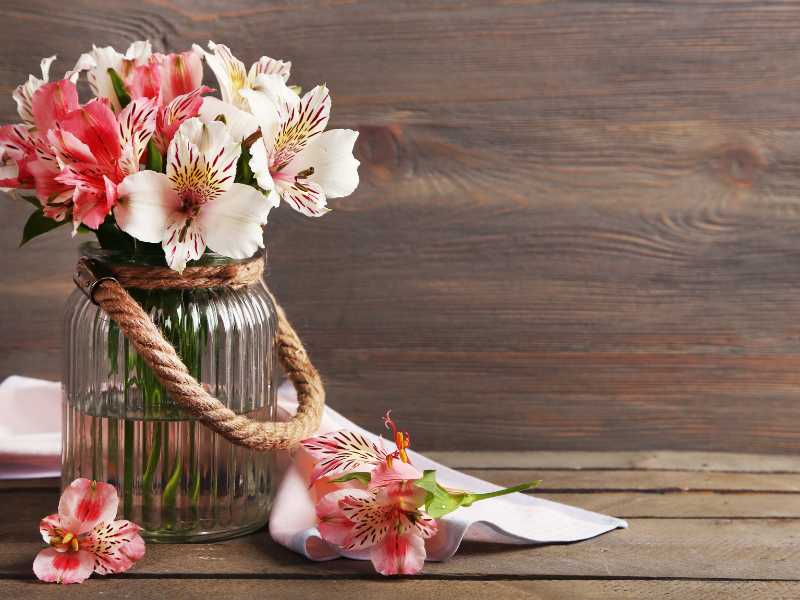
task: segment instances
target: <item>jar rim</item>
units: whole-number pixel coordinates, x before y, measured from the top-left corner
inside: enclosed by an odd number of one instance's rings
[[[167,265],[163,251],[160,247],[155,251],[146,247],[137,248],[132,252],[127,250],[104,248],[97,242],[87,241],[79,245],[80,256],[101,260],[111,264],[128,264],[146,266],[156,266],[163,267]],[[227,257],[207,249],[200,258],[191,262],[190,266],[208,266],[245,263],[257,258],[267,256],[265,251],[262,247],[253,256],[242,259],[236,259]]]

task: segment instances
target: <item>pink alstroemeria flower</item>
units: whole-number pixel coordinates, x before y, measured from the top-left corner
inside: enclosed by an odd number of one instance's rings
[[[412,465],[406,451],[410,444],[410,437],[407,432],[399,431],[389,412],[384,417],[385,426],[392,431],[393,439],[397,449],[393,452],[389,452],[377,446],[362,435],[348,430],[341,430],[304,440],[301,445],[317,461],[311,475],[311,484],[324,477],[331,477],[363,470],[366,466],[371,475],[370,489],[408,480],[414,480],[422,477],[422,473]]]
[[[317,506],[318,528],[323,539],[348,551],[370,550],[370,558],[376,570],[383,575],[414,574],[422,571],[426,554],[424,540],[433,536],[439,530],[436,522],[419,507],[425,502],[425,492],[408,482],[397,483],[371,491],[356,489],[338,490],[324,496]]]
[[[45,59],[42,63],[43,79],[31,76],[27,82],[16,89],[14,95],[23,123],[0,126],[0,157],[5,168],[0,186],[10,188],[35,189],[37,197],[44,208],[45,215],[60,221],[64,219],[71,204],[72,188],[54,180],[60,171],[55,155],[47,139],[48,130],[63,116],[79,107],[78,95],[74,83],[67,79],[51,82],[47,81],[51,59]]]
[[[81,222],[94,230],[101,225],[117,201],[117,186],[129,175],[139,171],[140,161],[148,142],[155,130],[157,111],[156,101],[149,99],[136,99],[116,116],[105,101],[96,99],[58,119],[57,126],[48,131],[48,139],[54,150],[61,168],[54,180],[73,189],[73,222],[76,228]]]
[[[340,489],[323,496],[316,507],[319,531],[322,538],[346,551],[370,550],[370,557],[377,571],[384,575],[413,574],[422,570],[426,554],[424,540],[434,535],[439,526],[422,508],[427,494],[412,483],[422,477],[422,473],[412,465],[406,451],[410,444],[408,433],[399,431],[388,412],[384,423],[392,431],[396,447],[395,452],[386,452],[358,433],[342,430],[305,440],[301,445],[318,461],[311,475],[312,485],[323,478],[330,478],[368,469],[370,477],[367,489]]]
[[[59,502],[58,513],[45,517],[40,523],[40,531],[45,542],[50,546],[39,552],[33,563],[33,571],[40,580],[66,584],[79,583],[86,579],[94,572],[102,575],[127,571],[145,554],[145,544],[139,533],[141,527],[126,520],[115,520],[119,501],[114,486],[82,478],[74,481],[64,491]]]

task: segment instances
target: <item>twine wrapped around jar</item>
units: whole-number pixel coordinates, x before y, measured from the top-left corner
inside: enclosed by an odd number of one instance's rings
[[[84,256],[79,260],[74,277],[75,284],[115,322],[175,402],[211,429],[233,443],[253,450],[289,449],[316,432],[321,421],[325,399],[324,386],[302,343],[281,307],[270,292],[277,314],[277,343],[280,362],[297,391],[298,403],[297,413],[287,422],[260,422],[235,413],[210,394],[191,374],[171,344],[166,340],[149,316],[125,289],[185,289],[223,287],[240,288],[260,283],[264,267],[263,258],[257,257],[244,262],[213,266],[187,267],[181,274],[169,268],[132,265],[110,265]]]

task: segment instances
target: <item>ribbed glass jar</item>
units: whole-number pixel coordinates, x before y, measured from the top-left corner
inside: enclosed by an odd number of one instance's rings
[[[262,527],[267,519],[272,490],[271,454],[235,446],[188,415],[173,402],[145,363],[106,314],[76,289],[68,300],[65,315],[65,345],[63,419],[62,480],[64,487],[79,476],[115,484],[120,498],[120,516],[140,524],[149,541],[168,542],[212,541],[237,536]],[[263,283],[242,289],[202,288],[187,290],[128,290],[149,314],[175,348],[194,377],[231,410],[258,420],[276,419],[276,392],[280,374],[276,350],[276,311]],[[163,265],[163,256],[124,253],[102,250],[92,243],[82,246],[83,255],[113,264]],[[232,260],[207,254],[195,265],[223,264]]]

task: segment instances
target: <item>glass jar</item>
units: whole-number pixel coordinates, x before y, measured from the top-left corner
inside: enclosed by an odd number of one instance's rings
[[[105,313],[77,289],[70,296],[65,313],[65,355],[63,389],[62,487],[80,476],[116,485],[120,499],[120,516],[141,525],[149,541],[166,542],[212,541],[229,538],[256,530],[266,523],[272,493],[271,454],[238,447],[202,425],[173,402],[145,363]],[[277,318],[274,305],[263,283],[241,289],[201,288],[186,290],[128,290],[156,323],[196,379],[231,410],[257,420],[276,420],[276,392],[280,374],[276,349]],[[95,244],[84,244],[81,254],[112,264],[163,266],[163,254],[135,254],[104,250]],[[196,265],[213,265],[236,261],[208,253]]]

